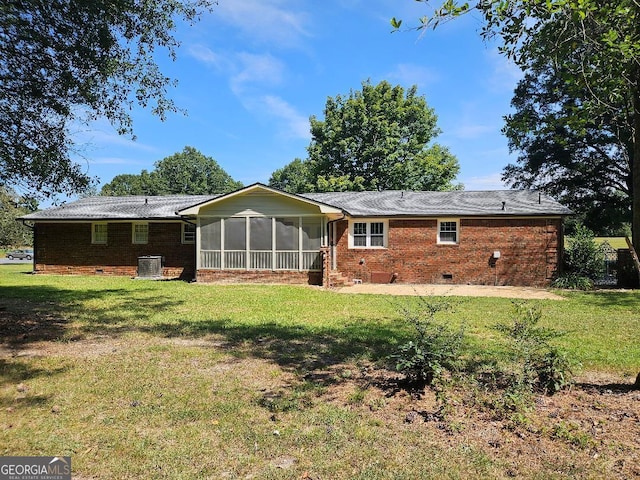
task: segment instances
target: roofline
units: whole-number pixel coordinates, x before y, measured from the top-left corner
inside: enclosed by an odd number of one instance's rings
[[[134,221],[141,222],[145,221],[150,222],[183,222],[185,219],[181,217],[111,217],[97,218],[93,217],[67,218],[33,218],[17,217],[16,220],[37,223],[75,223],[98,222],[109,222],[113,223],[122,222],[130,222]]]
[[[287,197],[299,201],[320,207],[321,213],[329,214],[333,213],[338,214],[344,213],[343,210],[332,205],[305,197],[297,194],[294,194],[257,182],[253,184],[234,191],[191,206],[177,211],[176,214],[181,216],[190,215],[197,215],[202,207],[214,204],[220,201],[228,199],[248,192],[252,190],[261,189]]]
[[[493,214],[466,214],[445,212],[438,214],[426,214],[422,215],[412,214],[388,214],[384,215],[368,214],[361,214],[357,215],[351,214],[345,211],[345,213],[348,217],[355,218],[391,218],[413,219],[454,217],[463,218],[489,219],[504,218],[530,218],[534,217],[547,218],[562,218],[575,214],[573,213],[568,214],[554,213],[533,213],[529,214],[525,213]]]

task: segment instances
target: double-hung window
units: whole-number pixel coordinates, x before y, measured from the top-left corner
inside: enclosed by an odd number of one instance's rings
[[[149,228],[148,223],[132,223],[132,244],[147,244],[148,240]]]
[[[459,220],[455,219],[443,219],[438,221],[438,235],[437,244],[459,244]]]
[[[195,239],[196,225],[189,223],[183,223],[182,228],[181,235],[183,244],[191,244],[195,243]]]
[[[107,244],[108,234],[108,224],[105,222],[97,222],[92,224],[92,244]]]
[[[350,248],[382,248],[386,247],[387,237],[387,221],[355,221],[350,223]]]

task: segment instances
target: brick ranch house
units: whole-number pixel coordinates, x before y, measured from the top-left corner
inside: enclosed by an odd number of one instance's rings
[[[197,196],[164,196],[92,197],[27,215],[20,219],[34,227],[34,272],[39,273],[70,274],[138,275],[139,268],[148,257],[158,262],[159,276],[204,282],[226,281],[304,283],[329,286],[345,282],[441,283],[528,286],[547,286],[556,274],[561,264],[563,237],[563,218],[572,212],[546,195],[531,190],[424,192],[397,191],[290,194],[258,183],[228,194]]]

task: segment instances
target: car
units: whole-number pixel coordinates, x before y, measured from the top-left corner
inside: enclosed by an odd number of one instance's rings
[[[33,249],[18,249],[16,250],[12,250],[7,252],[6,254],[6,258],[11,260],[14,259],[23,259],[32,260],[33,256]]]

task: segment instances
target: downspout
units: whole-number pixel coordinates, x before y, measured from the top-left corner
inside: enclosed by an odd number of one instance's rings
[[[328,233],[329,239],[329,249],[331,257],[330,262],[331,260],[331,270],[335,269],[334,268],[335,252],[335,240],[333,237],[334,230],[331,226],[335,223],[346,219],[346,213],[342,210],[342,217],[327,222]]]
[[[181,221],[187,224],[193,225],[196,229],[194,237],[193,250],[194,248],[193,256],[194,265],[193,263],[194,268],[192,282],[195,282],[197,280],[198,264],[198,241],[197,226],[197,222],[195,223],[181,216]],[[176,210],[175,215],[180,215]]]

